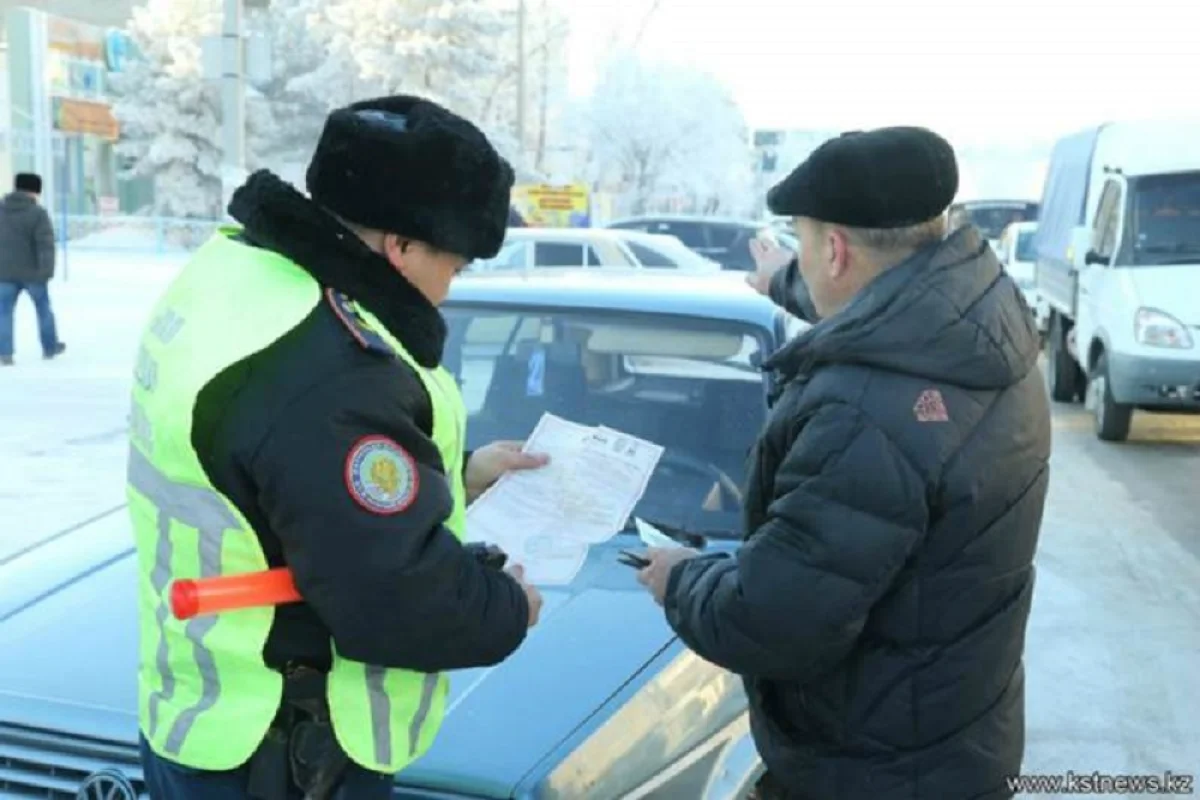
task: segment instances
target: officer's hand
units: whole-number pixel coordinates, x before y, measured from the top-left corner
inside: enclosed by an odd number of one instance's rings
[[[546,465],[549,460],[547,455],[527,453],[522,451],[522,441],[497,441],[480,448],[472,454],[466,466],[464,479],[468,502],[472,501],[485,491],[506,472],[517,470],[535,469]]]
[[[525,594],[529,608],[529,614],[528,627],[531,628],[538,623],[543,600],[541,595],[537,588],[525,581],[523,566],[519,565],[510,566],[506,571],[511,577],[519,583]]]

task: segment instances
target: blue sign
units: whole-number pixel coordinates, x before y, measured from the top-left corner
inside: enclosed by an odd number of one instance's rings
[[[106,34],[104,43],[106,66],[111,73],[120,73],[130,57],[131,46],[132,42],[125,31],[113,29]]]

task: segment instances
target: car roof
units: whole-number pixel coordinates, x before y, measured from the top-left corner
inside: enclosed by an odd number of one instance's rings
[[[619,240],[621,232],[602,228],[564,228],[542,227],[514,227],[507,230],[506,241],[513,241],[529,239],[553,240],[590,241],[602,240],[607,241]]]
[[[741,227],[759,229],[770,226],[769,222],[758,220],[730,217],[681,214],[646,214],[615,220],[609,223],[609,227],[617,225],[646,222],[686,222],[702,224],[731,225]]]
[[[978,198],[969,200],[955,202],[950,208],[958,208],[973,209],[992,206],[1005,207],[1011,207],[1022,206],[1024,207],[1040,205],[1039,201],[1035,200],[1016,198]]]
[[[445,306],[477,305],[527,307],[548,307],[575,310],[610,310],[640,313],[704,317],[755,325],[773,332],[782,312],[774,303],[745,285],[743,273],[690,273],[677,270],[657,270],[596,267],[592,268],[542,268],[526,271],[502,271],[464,274],[455,280]]]
[[[615,238],[633,241],[653,243],[658,242],[674,242],[683,246],[678,238],[669,234],[655,233],[632,229],[611,229],[611,233],[615,234]]]

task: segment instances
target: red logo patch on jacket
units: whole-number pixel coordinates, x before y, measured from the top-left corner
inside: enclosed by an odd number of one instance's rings
[[[935,389],[930,389],[921,393],[913,408],[916,419],[920,422],[945,422],[949,420],[948,414],[941,392]]]

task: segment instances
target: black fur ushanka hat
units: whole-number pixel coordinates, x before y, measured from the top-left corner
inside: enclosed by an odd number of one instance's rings
[[[313,200],[348,221],[377,230],[400,234],[473,260],[495,256],[504,241],[515,171],[474,124],[431,101],[415,96],[400,95],[361,101],[330,113],[306,174],[306,186]]]

